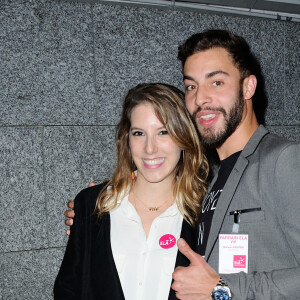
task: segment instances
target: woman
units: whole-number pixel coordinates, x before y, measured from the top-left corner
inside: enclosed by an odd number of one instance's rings
[[[185,107],[183,93],[174,87],[164,84],[141,84],[130,90],[124,100],[121,118],[117,128],[116,139],[118,161],[113,177],[108,183],[85,189],[78,194],[75,200],[75,217],[65,255],[54,288],[55,299],[123,299],[132,300],[175,299],[175,294],[170,288],[174,267],[178,265],[188,265],[187,259],[177,251],[176,241],[181,236],[191,243],[195,240],[192,227],[198,214],[202,198],[206,192],[205,183],[208,171],[208,165],[202,151],[195,127]]]

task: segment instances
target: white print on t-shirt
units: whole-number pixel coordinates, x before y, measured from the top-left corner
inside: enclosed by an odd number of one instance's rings
[[[216,206],[215,204],[219,197],[222,191],[223,190],[216,190],[218,191],[213,191],[208,194],[204,199],[202,203],[202,213],[204,213],[210,210],[215,210]]]
[[[198,247],[201,243],[201,246],[203,242],[204,230],[204,222],[200,222],[202,223],[199,223],[199,234],[197,243]]]

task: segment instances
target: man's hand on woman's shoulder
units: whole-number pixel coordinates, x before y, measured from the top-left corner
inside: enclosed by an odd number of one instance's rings
[[[73,224],[73,220],[75,215],[74,208],[74,200],[71,200],[67,202],[67,206],[68,208],[64,213],[65,218],[66,216],[65,223],[68,226],[72,226]],[[90,182],[88,186],[91,187],[96,185],[96,183],[94,182]],[[66,231],[66,234],[69,235],[70,235],[70,229],[69,227]]]

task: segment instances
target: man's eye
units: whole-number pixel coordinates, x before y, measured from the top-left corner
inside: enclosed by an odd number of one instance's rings
[[[133,131],[132,134],[134,136],[141,136],[144,134],[140,131]]]
[[[213,86],[220,86],[224,83],[221,81],[215,81],[214,83],[213,81]]]
[[[191,91],[195,89],[196,87],[193,85],[187,85],[185,89],[187,90],[185,91]]]

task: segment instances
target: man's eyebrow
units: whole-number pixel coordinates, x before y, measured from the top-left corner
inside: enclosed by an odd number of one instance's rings
[[[205,75],[206,78],[210,78],[216,75],[221,74],[228,76],[229,76],[229,73],[226,72],[221,70],[218,70],[210,72]]]
[[[190,77],[192,76],[184,75],[183,78],[183,80],[190,80],[195,81],[194,78]]]
[[[223,75],[229,76],[229,73],[226,72],[221,70],[218,70],[210,72],[205,75],[205,79],[206,77],[207,79],[219,74],[225,74]],[[183,81],[185,80],[189,80],[194,81],[196,80],[192,77],[188,75],[184,75],[183,77]]]

